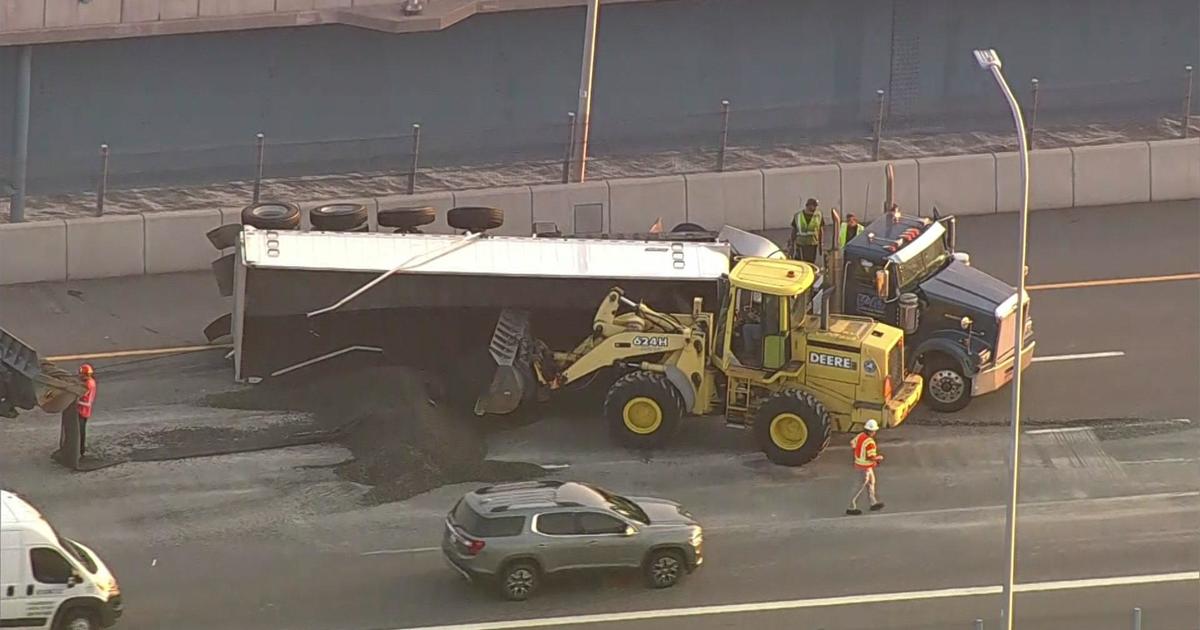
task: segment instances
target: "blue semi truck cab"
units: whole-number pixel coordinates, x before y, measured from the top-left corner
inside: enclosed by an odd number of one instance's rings
[[[997,390],[1012,380],[1015,361],[1015,334],[1024,335],[1023,368],[1032,361],[1035,346],[1028,293],[1021,298],[1022,313],[1019,319],[1017,289],[974,267],[967,254],[955,251],[955,217],[937,218],[905,216],[893,209],[874,221],[844,246],[840,281],[841,309],[844,313],[866,316],[905,329],[906,356],[911,370],[922,372],[926,386],[925,400],[937,411],[952,412],[966,407],[971,398]]]

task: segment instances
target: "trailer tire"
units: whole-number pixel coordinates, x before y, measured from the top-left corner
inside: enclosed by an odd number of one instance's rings
[[[708,230],[696,223],[685,222],[679,224],[672,228],[671,233],[681,233],[704,232],[708,232]]]
[[[447,213],[447,223],[453,228],[473,232],[483,232],[501,227],[504,222],[504,211],[498,208],[486,207],[472,207],[468,206],[452,208]]]
[[[290,230],[298,229],[301,222],[301,212],[299,207],[295,204],[284,202],[260,202],[246,207],[242,210],[241,217],[242,223],[259,229]]]
[[[661,447],[678,430],[684,409],[684,401],[680,393],[665,375],[643,370],[636,370],[621,377],[610,388],[604,402],[605,416],[614,439],[627,447],[644,449]]]
[[[832,427],[829,415],[825,407],[810,393],[798,390],[786,390],[769,397],[759,408],[754,417],[754,433],[759,446],[773,463],[786,466],[801,466],[814,460],[829,443]]]
[[[428,206],[421,207],[404,207],[380,209],[378,215],[378,223],[382,227],[396,228],[400,230],[414,230],[421,226],[433,223],[436,219],[436,208]]]
[[[350,203],[336,203],[319,206],[310,211],[310,220],[313,228],[318,230],[337,231],[353,231],[362,227],[367,222],[368,214],[366,206],[362,204]]]
[[[971,397],[971,380],[965,374],[960,364],[954,358],[941,354],[932,354],[924,363],[923,375],[927,394],[924,398],[933,410],[946,413],[960,411],[969,404]]]

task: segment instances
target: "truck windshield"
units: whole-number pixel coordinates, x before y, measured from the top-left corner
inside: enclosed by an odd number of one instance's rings
[[[943,240],[939,239],[922,250],[913,252],[910,259],[896,266],[899,279],[899,287],[904,291],[916,286],[941,270],[950,257]],[[910,254],[906,250],[904,254]]]

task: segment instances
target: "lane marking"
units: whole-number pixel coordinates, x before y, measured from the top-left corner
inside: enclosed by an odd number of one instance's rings
[[[1025,288],[1029,291],[1097,287],[1164,282],[1200,280],[1200,273],[1185,273],[1168,275],[1135,277],[1052,283],[1029,285]]]
[[[440,551],[441,547],[421,547],[419,548],[388,549],[363,552],[358,555],[364,556],[389,555],[399,555],[425,553],[431,552]]]
[[[1125,356],[1125,352],[1121,351],[1105,351],[1098,352],[1074,354],[1035,356],[1031,362],[1049,362],[1079,360],[1120,357]]]
[[[1142,426],[1150,426],[1164,424],[1190,424],[1192,420],[1185,418],[1172,419],[1141,421],[1132,422],[1109,425],[1103,428],[1120,428]],[[1087,425],[1082,426],[1077,426],[1029,430],[1024,433],[1031,435],[1088,431],[1094,430],[1099,427]]]
[[[135,350],[113,351],[96,353],[65,355],[59,355],[44,357],[47,361],[62,361],[89,360],[172,354],[181,354],[220,349],[228,349],[233,348],[231,344],[188,346]]]
[[[1124,461],[1119,463],[1124,464],[1152,464],[1175,463],[1187,463],[1198,462],[1200,460],[1191,458],[1164,458],[1162,459],[1140,460]]]
[[[525,628],[624,622],[658,619],[750,613],[881,603],[888,603],[970,597],[999,594],[1003,587],[996,585],[857,595],[678,608],[537,618],[513,620],[400,628],[395,630],[504,630]],[[1013,592],[1032,593],[1180,582],[1200,581],[1200,571],[1052,581],[1016,584]]]

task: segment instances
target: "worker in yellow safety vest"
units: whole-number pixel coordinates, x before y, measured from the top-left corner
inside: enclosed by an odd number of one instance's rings
[[[806,202],[805,207],[794,215],[792,222],[792,230],[790,240],[792,258],[806,261],[815,264],[822,237],[823,220],[818,207],[818,200],[810,197]]]
[[[847,215],[846,221],[841,224],[838,236],[837,245],[838,249],[844,249],[847,243],[863,231],[863,227],[859,222],[855,214],[852,213]]]
[[[857,507],[857,501],[864,489],[868,491],[868,495],[871,501],[870,510],[875,511],[881,510],[885,505],[877,499],[875,469],[883,460],[883,455],[879,453],[874,437],[879,428],[878,422],[874,419],[870,419],[865,424],[864,431],[855,436],[851,443],[853,452],[853,459],[855,468],[858,473],[855,480],[855,492],[852,496],[850,506],[846,511],[846,515],[859,515],[863,513]]]

